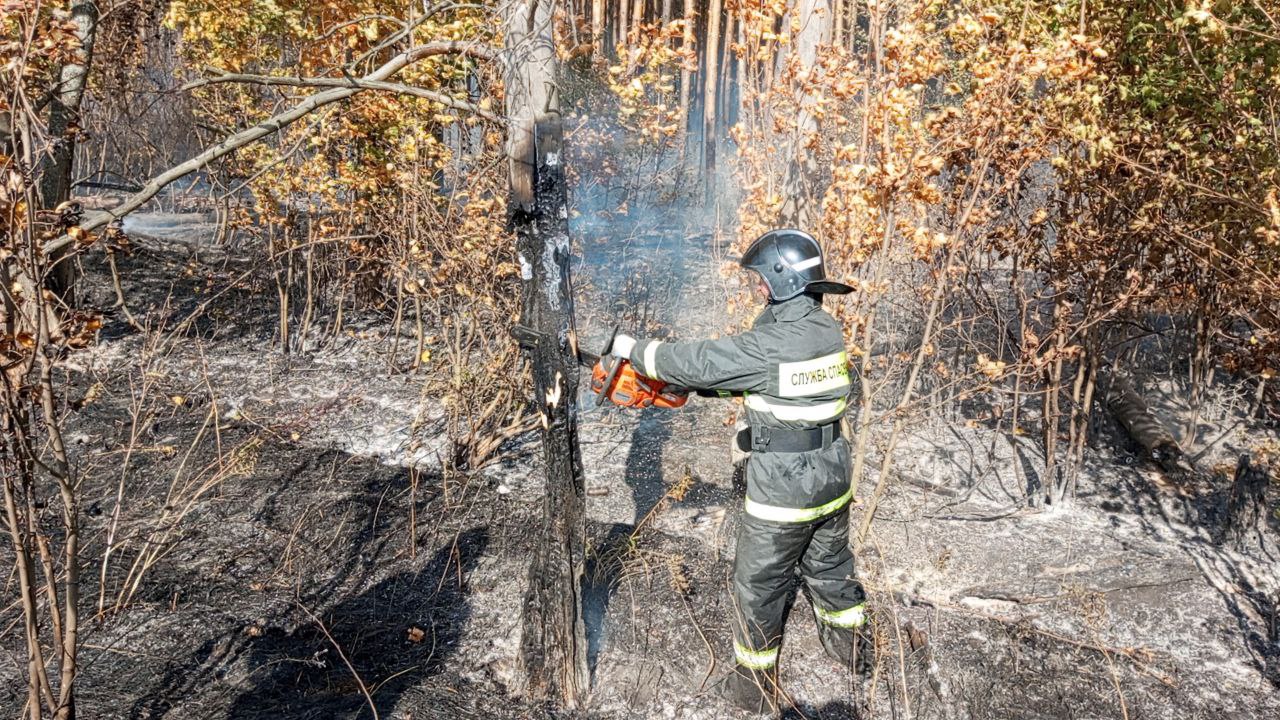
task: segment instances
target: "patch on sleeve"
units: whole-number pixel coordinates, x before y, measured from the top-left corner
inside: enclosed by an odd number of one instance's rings
[[[849,385],[847,353],[843,351],[806,361],[779,364],[779,397],[802,397],[823,394]]]

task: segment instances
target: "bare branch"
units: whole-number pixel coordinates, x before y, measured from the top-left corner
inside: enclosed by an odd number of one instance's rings
[[[159,174],[146,183],[141,190],[110,210],[86,214],[86,218],[78,227],[87,233],[98,229],[124,216],[142,206],[172,182],[218,159],[279,131],[319,108],[351,97],[367,89],[367,83],[380,83],[412,64],[428,57],[454,54],[492,61],[499,57],[494,49],[470,42],[454,41],[443,41],[412,47],[394,57],[370,73],[360,78],[355,87],[349,84],[317,92],[290,108],[248,129],[235,133],[190,159]],[[71,235],[63,235],[43,245],[42,251],[47,255],[57,252],[75,243]]]
[[[356,78],[288,77],[233,73],[225,73],[212,77],[194,81],[183,86],[182,91],[215,84],[230,83],[256,84],[265,86],[353,88],[384,91],[396,94],[409,95],[438,103],[446,107],[474,114],[492,122],[503,122],[499,116],[476,105],[441,93],[405,84],[380,81],[368,81]]]
[[[367,60],[383,50],[396,44],[405,38],[410,36],[415,29],[423,23],[438,14],[447,11],[465,9],[486,9],[484,4],[451,3],[447,5],[443,5],[432,8],[428,7],[425,14],[406,23],[402,23],[403,28],[364,53],[345,67],[353,67]]]
[[[373,21],[386,21],[400,26],[401,31],[406,30],[406,23],[399,18],[381,14],[369,14],[347,20],[334,25],[315,38],[314,42],[321,42],[326,40],[341,29],[366,22]]]

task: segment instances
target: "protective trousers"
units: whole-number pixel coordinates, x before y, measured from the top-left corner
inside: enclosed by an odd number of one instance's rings
[[[768,670],[776,665],[794,579],[798,573],[806,585],[824,643],[832,653],[830,641],[852,642],[852,631],[866,624],[865,593],[854,577],[854,560],[848,544],[848,507],[818,520],[801,524],[778,524],[743,514],[737,537],[733,584],[735,656],[738,664],[752,670]]]

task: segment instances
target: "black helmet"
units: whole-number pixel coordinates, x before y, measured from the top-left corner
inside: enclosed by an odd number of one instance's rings
[[[850,286],[826,279],[821,249],[817,241],[809,234],[796,229],[780,229],[768,232],[760,237],[746,250],[739,263],[742,267],[757,272],[768,286],[771,302],[783,302],[806,292],[834,294],[847,294],[854,290]]]

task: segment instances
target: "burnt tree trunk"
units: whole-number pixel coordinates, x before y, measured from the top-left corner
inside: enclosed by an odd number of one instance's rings
[[[566,183],[561,160],[563,129],[559,106],[558,77],[552,30],[554,0],[515,0],[506,7],[508,151],[511,176],[510,224],[515,234],[522,273],[522,325],[535,331],[537,339],[528,350],[535,398],[541,420],[546,482],[543,517],[538,529],[524,600],[519,663],[528,694],[560,702],[569,709],[578,706],[588,687],[585,630],[582,612],[582,587],[585,542],[583,470],[576,427],[578,374],[570,264]]]

